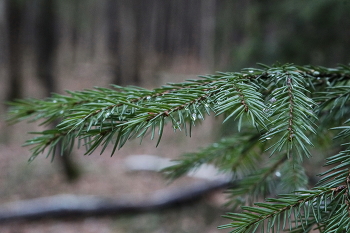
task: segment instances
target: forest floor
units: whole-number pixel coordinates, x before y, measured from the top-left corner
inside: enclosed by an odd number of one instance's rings
[[[4,113],[2,114],[0,125],[0,205],[9,202],[56,195],[61,194],[94,195],[111,198],[128,197],[133,196],[136,201],[158,190],[172,188],[185,188],[199,181],[199,179],[184,177],[170,184],[160,174],[153,172],[129,172],[124,165],[124,159],[130,155],[147,154],[170,158],[175,158],[183,153],[194,151],[213,141],[217,135],[213,134],[219,126],[212,117],[205,121],[202,125],[194,127],[192,137],[185,137],[183,132],[173,133],[172,128],[167,128],[159,147],[155,147],[156,141],[144,140],[141,146],[137,140],[132,141],[110,158],[108,151],[100,156],[98,151],[89,156],[84,156],[82,150],[73,151],[73,159],[79,166],[83,175],[75,182],[67,182],[57,157],[53,162],[43,154],[30,163],[27,162],[30,155],[29,148],[20,147],[24,141],[32,137],[25,132],[40,130],[40,128],[24,122],[11,126],[6,125]],[[202,200],[187,206],[168,210],[134,215],[94,217],[67,220],[47,219],[32,221],[19,221],[4,223],[0,223],[0,233],[71,233],[75,232],[94,233],[132,233],[136,232],[149,233],[190,233],[205,232],[209,233],[222,232],[216,229],[217,226],[228,223],[227,219],[219,217],[227,211],[222,207],[224,195],[222,191],[216,191]],[[83,64],[75,69],[75,73],[63,74],[60,83],[61,89],[81,90],[95,86],[107,86],[108,80],[104,74],[99,74],[99,80],[92,76],[97,72],[89,72],[96,67],[87,64]],[[40,97],[41,90],[40,83],[30,74],[25,81],[26,97]],[[3,94],[7,85],[2,85],[0,90]],[[168,80],[174,82],[179,80]],[[186,79],[189,75],[184,75]]]

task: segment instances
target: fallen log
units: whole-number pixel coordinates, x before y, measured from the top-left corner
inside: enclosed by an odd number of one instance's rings
[[[200,200],[205,195],[213,191],[228,187],[234,185],[226,179],[212,181],[198,182],[187,186],[161,190],[154,193],[142,200],[137,201],[131,196],[119,199],[112,199],[95,196],[84,196],[65,194],[48,197],[42,197],[34,199],[8,203],[0,206],[0,222],[5,222],[19,220],[37,220],[45,218],[76,218],[92,216],[131,214],[160,210],[168,208],[172,208]]]

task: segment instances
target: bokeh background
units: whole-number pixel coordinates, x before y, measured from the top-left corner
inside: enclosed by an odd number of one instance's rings
[[[220,137],[219,124],[209,117],[201,127],[195,127],[192,139],[180,134],[173,134],[170,129],[157,149],[154,142],[146,141],[140,147],[139,142],[132,142],[113,157],[95,154],[87,157],[80,151],[75,151],[73,156],[51,162],[43,156],[28,164],[29,153],[28,148],[20,148],[21,144],[30,137],[26,132],[40,130],[37,126],[24,123],[9,127],[5,121],[7,108],[4,103],[17,98],[46,98],[53,92],[63,93],[67,90],[81,90],[98,86],[107,87],[111,83],[121,85],[135,85],[151,88],[170,82],[178,82],[201,75],[218,71],[238,71],[242,68],[256,66],[257,62],[268,64],[287,63],[319,65],[332,67],[339,63],[348,64],[350,60],[350,0],[178,0],[174,1],[156,0],[0,0],[0,96],[2,104],[0,111],[0,203],[65,193],[98,195],[115,198],[130,194],[141,197],[158,189],[166,188],[166,181],[158,174],[150,172],[128,172],[123,166],[123,158],[133,154],[152,154],[169,158],[174,158],[181,153],[193,151]],[[164,212],[149,213],[141,215],[80,219],[70,221],[48,220],[29,222],[1,223],[0,232],[22,233],[37,232],[220,232],[214,227],[228,222],[219,217],[227,211],[222,205],[222,190],[192,205]],[[170,186],[191,185],[196,179],[183,178]]]

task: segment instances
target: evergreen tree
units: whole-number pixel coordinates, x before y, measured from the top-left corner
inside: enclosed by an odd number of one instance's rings
[[[238,131],[232,136],[227,137],[195,153],[185,154],[178,159],[178,164],[165,169],[164,173],[171,179],[175,179],[204,164],[214,164],[223,172],[232,173],[232,180],[238,181],[238,188],[227,190],[230,194],[229,202],[232,206],[241,208],[225,215],[231,222],[218,228],[237,233],[242,232],[309,232],[315,228],[320,232],[350,232],[350,195],[350,149],[349,144],[350,128],[348,115],[350,106],[350,66],[343,65],[335,68],[328,68],[317,66],[300,66],[286,64],[271,66],[261,65],[261,68],[250,68],[237,72],[223,72],[212,75],[201,76],[199,80],[190,80],[177,84],[173,83],[151,90],[131,86],[125,87],[114,85],[110,88],[98,88],[82,91],[68,91],[68,95],[54,94],[45,100],[35,99],[21,99],[10,103],[9,121],[13,123],[27,119],[45,125],[60,122],[55,128],[35,133],[39,136],[27,141],[25,145],[31,146],[31,161],[43,152],[54,158],[57,145],[62,147],[62,152],[69,153],[77,142],[77,147],[84,146],[88,155],[101,147],[101,154],[110,143],[113,147],[112,154],[130,139],[137,138],[141,139],[148,135],[159,144],[166,124],[171,124],[175,131],[182,131],[189,136],[193,126],[210,114],[224,115],[223,121],[235,120]],[[326,158],[326,171],[320,174],[321,179],[314,186],[306,174],[304,161]],[[327,147],[336,153],[330,154],[322,146],[326,140],[333,142]],[[261,198],[266,198],[265,202],[261,202]]]

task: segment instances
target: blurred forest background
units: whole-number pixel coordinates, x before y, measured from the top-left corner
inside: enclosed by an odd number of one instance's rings
[[[238,71],[242,68],[254,66],[259,62],[270,65],[276,62],[333,66],[339,63],[346,64],[350,63],[350,0],[178,0],[174,1],[156,0],[0,0],[0,97],[3,102],[19,98],[29,97],[42,98],[47,97],[53,92],[62,93],[66,90],[81,90],[95,86],[107,86],[111,83],[122,85],[137,85],[150,88],[170,82],[177,82],[200,75],[217,71]],[[72,158],[62,159],[63,168],[52,171],[50,162],[42,162],[39,157],[32,165],[25,165],[29,152],[18,147],[28,136],[22,131],[34,129],[22,124],[15,127],[6,125],[5,117],[6,108],[4,104],[1,108],[0,137],[0,193],[3,198],[0,203],[8,201],[47,195],[84,189],[83,178],[79,178],[81,183],[63,184],[65,179],[57,178],[65,174],[68,180],[76,180],[82,170],[96,172],[97,167],[91,167],[93,163],[102,163],[100,169],[114,172],[113,168],[105,168],[119,162],[118,158],[90,159],[83,158],[80,162],[73,162]],[[151,153],[166,154],[170,157],[183,152],[181,149],[193,150],[213,140],[217,135],[210,133],[214,122],[209,122],[199,134],[199,138],[189,143],[184,139],[175,142],[171,134],[167,143],[156,152],[144,144],[136,152],[127,149],[122,154],[135,153]],[[173,230],[165,230],[158,223],[160,216],[151,216],[146,222],[152,222],[157,226],[148,231],[142,228],[142,232],[215,232],[216,220],[222,212],[206,218],[212,220],[192,226],[188,221],[187,209],[182,217],[168,217],[174,221],[185,221],[175,225]],[[136,225],[123,230],[113,222],[104,221],[105,232],[139,232]],[[115,175],[108,174],[109,180],[95,178],[97,186],[103,183],[108,190],[121,174]],[[103,194],[108,191],[102,188],[97,191],[91,187],[86,189],[89,194]],[[28,225],[24,228],[16,228],[18,232],[31,232]],[[36,178],[41,181],[35,192],[32,188]],[[9,224],[3,232],[16,232],[11,230],[16,226]],[[117,185],[111,195],[121,190]],[[34,232],[39,232],[37,226],[32,226]],[[57,232],[51,229],[46,228],[46,232]],[[200,207],[196,215],[201,216]],[[126,183],[125,178],[119,181]],[[83,231],[90,232],[88,227]]]

